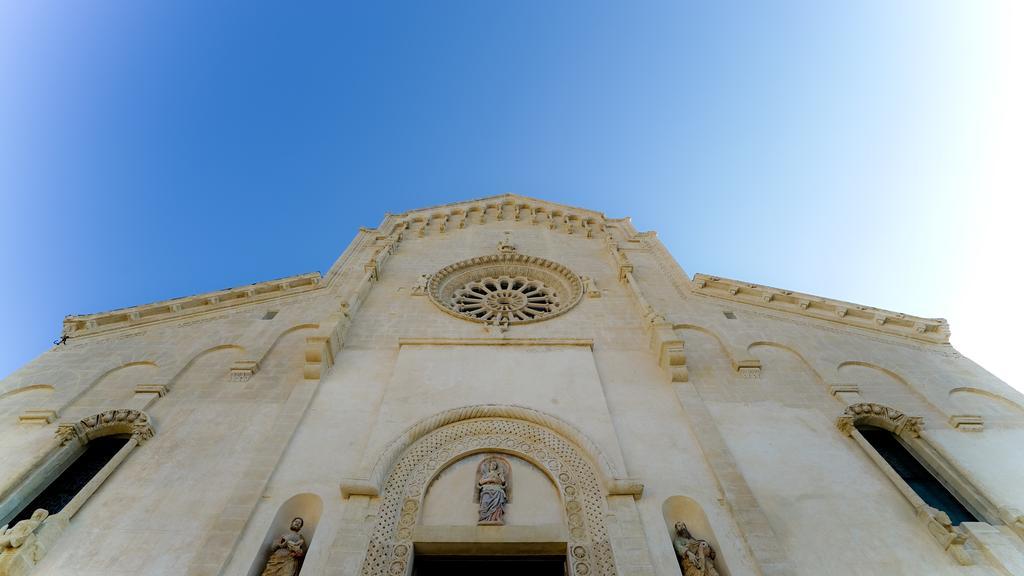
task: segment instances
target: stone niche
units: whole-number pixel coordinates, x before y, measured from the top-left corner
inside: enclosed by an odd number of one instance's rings
[[[479,504],[473,500],[477,469],[481,462],[493,453],[480,453],[463,458],[453,463],[439,473],[429,485],[424,500],[421,524],[425,526],[477,526]],[[564,526],[563,506],[555,486],[545,473],[526,460],[507,454],[497,454],[510,463],[512,480],[510,499],[506,506],[505,526],[486,528],[500,530],[505,527],[530,526]]]
[[[265,567],[271,547],[272,542],[284,534],[288,533],[291,521],[297,517],[303,519],[303,526],[300,532],[306,543],[306,560],[309,559],[315,533],[321,517],[323,506],[321,498],[317,494],[307,493],[301,493],[293,496],[281,504],[273,520],[267,530],[260,548],[249,569],[247,576],[259,576]],[[306,573],[300,570],[300,574]]]
[[[670,497],[664,502],[662,509],[666,527],[669,537],[669,544],[671,548],[671,540],[675,535],[675,526],[677,522],[684,522],[694,538],[701,539],[708,541],[717,554],[714,563],[720,576],[730,576],[729,568],[721,546],[702,507],[690,497],[678,495]],[[673,549],[672,554],[676,556]],[[675,563],[678,565],[678,558]]]

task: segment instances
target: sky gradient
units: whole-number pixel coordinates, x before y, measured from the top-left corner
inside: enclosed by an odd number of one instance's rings
[[[1017,2],[888,1],[663,3],[531,2],[328,3],[304,6],[248,2],[0,2],[0,292],[8,310],[0,334],[0,378],[49,348],[66,314],[91,313],[329,268],[361,226],[375,226],[386,213],[508,192],[599,210],[612,217],[631,216],[638,230],[655,230],[689,275],[702,272],[919,315],[949,318],[958,349],[1018,389],[1023,389],[1015,343],[1024,315],[1011,290],[1022,281],[1021,195],[1024,191],[1024,4]]]

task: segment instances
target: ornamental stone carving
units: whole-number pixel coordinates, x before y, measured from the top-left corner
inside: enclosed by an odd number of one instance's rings
[[[836,424],[838,429],[848,436],[856,426],[861,424],[878,427],[889,431],[899,436],[905,431],[916,438],[923,427],[923,418],[909,416],[898,410],[881,404],[871,403],[858,403],[849,406],[845,409],[843,415],[838,418]]]
[[[289,531],[272,543],[269,557],[260,576],[298,576],[306,549],[306,542],[300,532],[305,522],[301,517],[297,517],[292,520]]]
[[[720,576],[714,564],[716,556],[714,549],[707,540],[700,539],[693,537],[684,522],[679,522],[675,524],[676,534],[673,539],[673,544],[683,576]]]
[[[18,522],[14,527],[9,529],[5,526],[0,532],[0,550],[11,548],[19,548],[30,542],[34,534],[38,529],[49,514],[47,510],[43,509],[38,509],[33,512],[30,518]]]
[[[449,265],[431,276],[426,290],[432,301],[446,312],[463,319],[501,326],[534,322],[562,314],[578,303],[584,292],[581,278],[564,266],[541,258],[528,256],[512,251],[474,258]]]
[[[151,438],[154,432],[148,416],[144,412],[131,409],[118,409],[107,411],[84,418],[74,423],[60,424],[56,432],[56,438],[61,447],[74,439],[78,439],[83,445],[95,438],[113,434],[128,434],[140,444]]]
[[[569,573],[575,576],[616,576],[617,572],[605,520],[607,513],[604,494],[596,469],[572,443],[544,427],[525,421],[496,418],[477,418],[453,423],[430,432],[409,446],[388,474],[383,491],[376,525],[371,536],[361,571],[362,576],[405,576],[409,575],[413,549],[412,532],[419,519],[424,495],[431,480],[448,465],[466,455],[486,451],[510,454],[528,461],[546,471],[553,480],[562,499],[569,537]]]
[[[477,469],[474,501],[479,503],[478,525],[504,525],[505,506],[511,499],[511,466],[507,460],[498,456],[490,456],[481,461]]]

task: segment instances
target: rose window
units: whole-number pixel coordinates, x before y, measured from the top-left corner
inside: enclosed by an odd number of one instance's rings
[[[460,313],[490,322],[507,323],[518,321],[539,319],[556,311],[560,305],[557,294],[542,283],[523,276],[514,277],[502,276],[497,278],[487,277],[477,281],[472,281],[454,292],[452,299],[452,308]]]
[[[461,318],[490,324],[505,325],[534,322],[563,313],[577,303],[582,295],[582,284],[579,277],[562,265],[547,260],[515,253],[502,253],[464,261],[446,267],[430,277],[427,291],[433,302],[446,311]]]

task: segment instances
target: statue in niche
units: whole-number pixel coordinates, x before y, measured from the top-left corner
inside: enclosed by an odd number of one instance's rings
[[[34,534],[49,514],[47,510],[43,509],[38,509],[33,512],[30,518],[17,522],[13,528],[0,530],[0,550],[8,548],[19,548],[28,542],[33,538]]]
[[[479,503],[478,525],[504,525],[505,506],[511,500],[511,466],[506,459],[495,456],[491,456],[482,460],[477,469],[474,501]]]
[[[719,573],[715,567],[714,562],[716,556],[713,548],[707,540],[694,538],[683,521],[675,524],[676,535],[673,539],[673,545],[679,561],[684,576],[719,576]]]
[[[298,576],[301,565],[301,561],[305,553],[306,542],[300,533],[304,523],[303,518],[297,517],[292,520],[290,527],[290,532],[283,535],[271,545],[270,556],[260,576]]]

